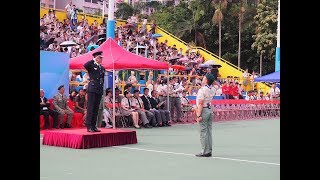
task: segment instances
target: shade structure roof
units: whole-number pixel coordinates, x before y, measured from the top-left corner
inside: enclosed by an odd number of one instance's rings
[[[280,70],[260,77],[254,79],[255,82],[280,82]]]

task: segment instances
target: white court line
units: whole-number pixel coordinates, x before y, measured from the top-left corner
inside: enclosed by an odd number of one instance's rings
[[[137,150],[151,152],[155,152],[169,154],[181,155],[192,156],[196,156],[193,154],[181,153],[173,152],[163,151],[153,150],[137,148],[124,147],[116,146],[112,146],[115,148],[129,149],[133,150]],[[227,160],[243,162],[253,163],[262,164],[271,165],[275,165],[280,166],[280,164],[276,163],[265,162],[259,161],[246,160],[240,159],[229,158],[219,157],[210,157],[208,158],[218,159]],[[40,138],[41,141],[44,138]]]
[[[196,156],[193,154],[180,153],[174,152],[161,151],[155,150],[144,149],[138,148],[122,147],[118,146],[114,146],[114,148],[120,148],[125,149],[138,150],[142,151],[155,152],[169,154],[181,155],[192,156]],[[239,159],[228,158],[220,157],[210,157],[208,158],[218,159],[234,161],[244,162],[253,163],[262,164],[271,165],[275,165],[279,166],[281,165],[277,163],[273,163],[258,161],[245,160]]]

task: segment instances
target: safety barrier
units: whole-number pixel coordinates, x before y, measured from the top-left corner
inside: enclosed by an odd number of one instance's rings
[[[212,103],[212,108],[215,115],[214,117],[214,121],[219,121],[242,120],[255,119],[272,118],[276,118],[280,117],[280,100],[249,100],[251,101],[243,100],[213,100]]]

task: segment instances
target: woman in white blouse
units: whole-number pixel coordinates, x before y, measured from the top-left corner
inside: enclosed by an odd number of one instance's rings
[[[132,102],[131,98],[131,94],[126,90],[125,92],[124,90],[124,96],[126,97],[122,98],[121,103],[121,107],[123,110],[123,115],[126,116],[132,115],[133,123],[135,128],[141,128],[138,124],[139,120],[139,116],[138,112],[137,112],[133,109],[131,107]]]

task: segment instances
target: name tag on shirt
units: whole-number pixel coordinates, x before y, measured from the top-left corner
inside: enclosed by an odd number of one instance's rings
[[[43,107],[43,110],[48,110],[48,108],[47,107]]]

